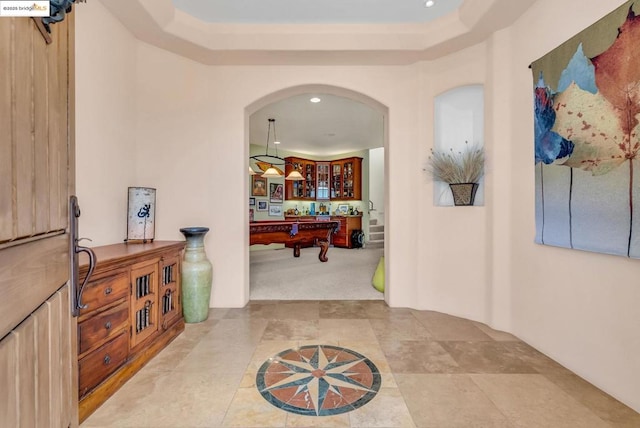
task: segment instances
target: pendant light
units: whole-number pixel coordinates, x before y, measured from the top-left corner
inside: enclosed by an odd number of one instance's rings
[[[288,162],[282,157],[278,156],[277,147],[280,144],[277,140],[276,136],[275,119],[269,117],[268,122],[267,136],[265,154],[263,155],[255,155],[250,157],[263,172],[260,177],[267,178],[281,178],[284,174],[281,169],[276,166],[285,166]],[[296,181],[305,180],[298,170],[293,169],[285,179],[292,181]],[[273,143],[275,147],[275,154],[273,155],[269,154],[269,143],[271,139],[271,130],[273,127]],[[249,166],[249,174],[254,175],[259,174]]]

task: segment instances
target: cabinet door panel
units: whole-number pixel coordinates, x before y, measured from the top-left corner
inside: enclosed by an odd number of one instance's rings
[[[158,330],[158,286],[159,282],[158,273],[158,259],[155,259],[150,262],[142,263],[134,266],[131,270],[131,283],[132,287],[131,304],[131,326],[132,330],[131,347],[133,348],[152,335]]]
[[[180,272],[179,253],[171,257],[163,257],[161,263],[161,277],[160,298],[159,302],[160,306],[161,320],[160,327],[165,330],[178,319],[182,312],[181,306],[179,282],[180,282]]]

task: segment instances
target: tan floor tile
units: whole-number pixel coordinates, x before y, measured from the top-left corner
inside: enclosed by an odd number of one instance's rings
[[[197,345],[194,349],[175,366],[175,370],[185,372],[229,373],[243,373],[247,368],[252,356],[255,351],[255,345],[244,343],[239,344],[233,343],[227,343],[216,341],[203,341]]]
[[[278,303],[277,301],[251,301],[243,308],[235,308],[229,309],[225,317],[230,319],[245,318],[265,319],[276,318]]]
[[[604,428],[609,426],[586,407],[570,396],[542,375],[536,374],[474,374],[469,376],[482,390],[515,427],[529,428],[534,427],[571,428],[579,427]]]
[[[203,323],[209,322],[212,320],[220,319],[225,318],[227,314],[230,309],[228,308],[210,308],[209,311],[209,318]]]
[[[413,310],[413,315],[431,334],[433,340],[442,341],[491,341],[494,340],[478,328],[473,321],[433,311],[417,311]]]
[[[241,427],[245,428],[252,427],[286,427],[287,412],[277,408],[265,400],[255,388],[240,388],[235,394],[222,423],[223,427]]]
[[[263,340],[319,340],[319,320],[311,320],[307,321],[303,320],[287,319],[270,320],[264,333]]]
[[[350,341],[377,342],[377,339],[368,319],[319,319],[319,338],[322,340],[338,340],[339,342]]]
[[[520,358],[519,343],[515,342],[481,342],[439,342],[444,349],[449,353],[458,364],[463,373],[537,373],[533,366]]]
[[[329,319],[368,319],[366,302],[362,301],[352,301],[321,301],[319,307],[319,314],[320,318]]]
[[[640,415],[573,374],[551,359],[510,334],[494,330],[483,324],[436,312],[389,308],[383,301],[253,301],[242,309],[211,309],[208,321],[185,325],[185,331],[153,359],[85,422],[81,428],[180,428],[236,426],[243,427],[348,427],[503,428],[527,427],[558,428],[640,427]],[[256,372],[266,359],[286,349],[320,344],[344,347],[364,355],[376,365],[382,377],[382,389],[372,401],[350,413],[325,417],[307,417],[282,411],[265,400],[255,388]],[[534,374],[464,374],[468,371],[488,372],[497,371],[516,372],[526,370]]]
[[[380,427],[388,428],[403,427],[416,427],[402,396],[397,388],[381,388],[377,395],[369,402],[360,408],[348,413],[352,427],[365,427],[369,428]]]
[[[280,319],[314,320],[319,319],[319,301],[282,301],[277,304],[276,314],[275,318]]]
[[[538,373],[545,374],[567,374],[571,373],[570,371],[558,363],[524,342],[512,342],[510,345],[519,358],[520,359],[535,369]]]
[[[160,370],[169,371],[175,369],[176,365],[180,363],[198,344],[201,336],[197,337],[189,337],[185,332],[179,336],[166,347],[162,350],[150,361],[146,364],[145,369],[150,370]]]
[[[635,428],[640,427],[640,414],[612,397],[585,380],[572,373],[564,374],[551,373],[544,376],[589,409],[603,420],[618,428]]]
[[[346,428],[350,427],[350,420],[348,414],[344,414],[328,416],[322,416],[318,417],[298,415],[292,413],[288,413],[286,423],[286,427],[333,428]]]
[[[412,314],[409,309],[397,308],[391,308],[382,300],[360,300],[330,301],[320,301],[320,318],[331,319],[382,319],[411,318]]]
[[[391,370],[394,374],[399,373],[460,373],[461,370],[457,363],[445,349],[438,342],[420,341],[381,341],[380,344]]]
[[[413,317],[409,318],[396,318],[384,320],[382,319],[370,319],[369,321],[376,336],[379,340],[428,340],[432,337],[428,330],[419,322]]]
[[[185,329],[179,337],[185,339],[198,340],[204,335],[210,332],[213,327],[214,327],[218,320],[210,317],[207,321],[199,323],[185,323]]]
[[[469,428],[473,427],[492,428],[506,428],[511,426],[506,418],[471,379],[467,374],[432,374],[410,375],[397,374],[396,381],[417,426],[427,428]]]
[[[266,319],[221,319],[216,323],[208,334],[202,340],[211,340],[225,342],[236,342],[241,341],[256,344],[261,340],[268,323]]]
[[[215,375],[198,373],[160,372],[140,372],[83,423],[83,427],[107,426],[116,427],[204,427],[219,426],[232,399],[240,378],[239,374],[232,375],[228,374]]]

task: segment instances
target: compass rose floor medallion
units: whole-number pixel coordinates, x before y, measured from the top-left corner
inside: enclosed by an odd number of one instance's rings
[[[263,363],[256,376],[256,386],[264,398],[273,405],[283,410],[300,415],[315,416],[325,416],[345,413],[359,408],[374,398],[381,386],[381,376],[376,366],[368,358],[354,351],[341,347],[325,345],[311,345],[283,351]]]

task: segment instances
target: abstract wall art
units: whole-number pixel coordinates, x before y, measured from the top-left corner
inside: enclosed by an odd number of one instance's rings
[[[533,79],[536,193],[536,243],[640,258],[640,165],[638,160],[640,148],[640,15],[640,0],[633,0],[626,3],[532,64]]]

